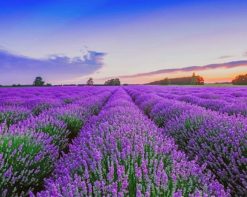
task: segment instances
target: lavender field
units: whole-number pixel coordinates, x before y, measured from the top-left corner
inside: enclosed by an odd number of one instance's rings
[[[247,89],[243,87],[211,87],[141,86],[105,87],[84,86],[82,87],[0,88],[0,196],[6,197],[19,196],[55,197],[92,196],[165,196],[184,197],[217,196],[246,196],[247,192]]]

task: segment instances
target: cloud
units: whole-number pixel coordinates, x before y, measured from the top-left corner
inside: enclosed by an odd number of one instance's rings
[[[221,56],[217,59],[225,59],[233,57],[232,55],[223,55],[225,56]]]
[[[233,68],[243,66],[247,66],[247,60],[241,60],[239,61],[235,61],[223,63],[216,64],[212,64],[201,66],[194,66],[181,68],[165,69],[155,71],[146,73],[142,73],[133,75],[120,76],[120,78],[131,78],[142,77],[159,74],[165,74],[179,72],[192,72],[208,70],[220,68],[228,68],[226,69]]]
[[[15,83],[15,81],[21,81],[25,83],[30,83],[29,79],[35,76],[40,75],[48,80],[53,81],[61,81],[65,79],[91,74],[100,69],[103,65],[103,59],[106,53],[94,51],[87,51],[87,53],[81,57],[77,57],[71,58],[66,56],[58,55],[52,55],[47,58],[43,59],[37,59],[20,55],[13,54],[9,52],[4,50],[0,50],[0,72],[2,76],[0,78],[0,84],[3,79],[7,83]]]

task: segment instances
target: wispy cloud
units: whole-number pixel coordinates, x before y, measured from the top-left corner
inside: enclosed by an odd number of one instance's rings
[[[192,72],[208,70],[220,68],[228,68],[226,69],[233,68],[243,66],[247,66],[247,60],[241,60],[239,61],[235,61],[223,63],[216,64],[212,64],[201,66],[193,66],[180,68],[166,69],[159,70],[151,72],[145,73],[141,73],[133,75],[130,75],[120,76],[120,78],[129,78],[144,77],[159,74],[165,74],[179,72]]]
[[[87,51],[87,53],[81,57],[77,57],[71,58],[66,56],[58,55],[53,55],[43,59],[37,59],[20,55],[13,54],[9,52],[4,50],[0,50],[0,73],[3,75],[0,80],[8,79],[9,82],[14,83],[17,75],[20,82],[21,79],[24,83],[28,83],[28,81],[32,76],[32,78],[37,75],[41,75],[48,80],[53,81],[59,81],[73,77],[76,77],[91,74],[100,69],[103,65],[103,59],[106,53],[94,51]]]
[[[230,55],[224,55],[222,56],[221,56],[217,59],[223,59],[232,58],[234,56]]]

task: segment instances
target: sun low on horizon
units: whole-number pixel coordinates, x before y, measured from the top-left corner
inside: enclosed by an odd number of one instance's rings
[[[152,1],[144,0],[122,0],[118,1],[108,0],[94,0],[90,1],[72,0],[45,0],[41,1],[31,0],[11,0],[0,2],[0,85],[25,84],[31,84],[36,76],[41,76],[48,82],[54,84],[71,84],[86,83],[87,79],[91,77],[99,84],[110,78],[120,78],[122,83],[136,84],[143,84],[168,77],[168,78],[189,76],[194,72],[204,77],[206,83],[221,82],[230,82],[235,76],[247,73],[247,2],[242,0],[227,0],[223,1],[203,0],[199,1],[189,0],[156,0]]]

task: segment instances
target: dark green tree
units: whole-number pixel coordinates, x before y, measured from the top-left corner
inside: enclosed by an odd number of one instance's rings
[[[92,85],[94,84],[93,78],[89,78],[87,81],[87,85],[91,86]]]
[[[39,77],[36,77],[33,83],[34,86],[43,86],[45,83],[42,78],[43,77],[37,76]]]
[[[105,84],[105,85],[112,86],[117,86],[121,85],[121,83],[119,79],[120,78],[114,78],[116,79],[111,79],[106,81]]]
[[[191,83],[192,85],[196,85],[196,76],[194,72],[192,75]]]
[[[170,83],[170,82],[169,78],[164,78],[166,79],[162,80],[161,85],[169,85]]]
[[[204,85],[204,81],[203,77],[200,76],[195,74],[194,72],[192,75],[191,84],[194,85]]]
[[[247,85],[247,74],[242,74],[244,75],[239,75],[235,77],[236,78],[232,80],[232,84],[235,85]]]

